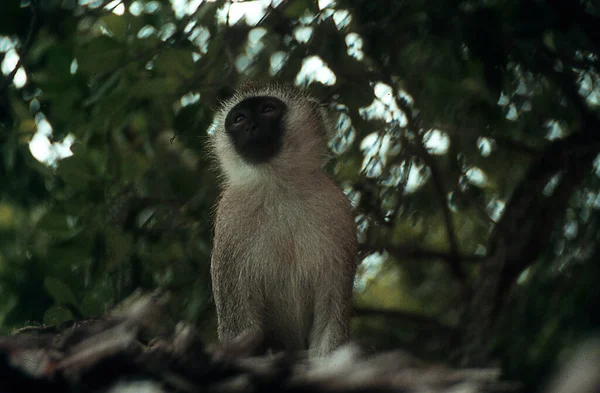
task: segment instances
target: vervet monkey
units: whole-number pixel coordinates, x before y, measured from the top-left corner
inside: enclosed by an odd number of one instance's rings
[[[326,162],[328,125],[325,111],[314,99],[293,87],[283,84],[250,82],[241,87],[230,100],[226,101],[216,115],[210,145],[222,172],[222,192],[217,204],[214,242],[211,264],[212,285],[218,320],[218,334],[220,342],[228,342],[243,332],[254,331],[265,336],[269,349],[293,351],[308,349],[309,356],[322,356],[349,340],[353,284],[356,267],[357,240],[356,227],[348,199],[321,167]]]

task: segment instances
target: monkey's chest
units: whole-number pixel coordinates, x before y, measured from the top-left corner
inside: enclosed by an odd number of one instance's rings
[[[310,226],[300,222],[300,217],[291,218],[289,214],[284,218],[265,215],[252,235],[247,247],[247,256],[242,263],[240,279],[245,281],[249,301],[261,310],[264,323],[279,332],[286,332],[286,340],[293,340],[302,346],[312,322],[314,291],[314,285],[320,274],[321,257],[317,251],[319,239],[315,238]],[[305,215],[302,219],[307,220]]]
[[[271,204],[265,203],[259,208],[248,211],[242,211],[240,216],[244,222],[239,226],[238,235],[239,243],[243,253],[247,254],[253,267],[272,277],[290,278],[298,276],[304,276],[317,265],[318,251],[321,247],[322,239],[314,223],[318,218],[314,217],[312,211],[296,203],[287,203],[279,201]]]
[[[309,284],[317,273],[320,258],[310,249],[315,246],[308,235],[298,228],[288,223],[273,222],[269,225],[264,225],[254,235],[248,250],[248,257],[245,263],[247,269],[253,269],[256,273],[255,277],[264,287],[265,296],[276,298],[278,294],[289,293],[295,295],[302,290],[306,291],[310,289]],[[312,244],[308,248],[307,244]]]

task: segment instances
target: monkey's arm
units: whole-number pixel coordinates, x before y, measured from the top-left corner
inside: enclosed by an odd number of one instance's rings
[[[322,356],[334,350],[348,341],[350,337],[350,322],[352,311],[352,282],[344,278],[340,277],[339,282],[330,282],[320,290],[324,291],[316,297],[314,318],[310,336],[310,341],[309,352],[311,357],[318,356]]]
[[[325,231],[321,238],[329,238],[329,247],[322,249],[320,266],[322,279],[317,280],[314,308],[313,323],[309,339],[309,352],[311,356],[322,356],[344,344],[350,339],[350,325],[352,314],[352,305],[354,280],[357,264],[357,238],[355,225],[349,202],[341,191],[333,182],[329,182],[331,189],[323,218],[317,219],[318,227]]]
[[[218,321],[218,336],[220,342],[230,341],[240,334],[247,326],[244,320],[245,312],[243,289],[239,280],[239,274],[235,270],[235,261],[232,260],[232,253],[227,250],[229,245],[216,242],[211,259],[211,275],[214,301],[215,303]]]

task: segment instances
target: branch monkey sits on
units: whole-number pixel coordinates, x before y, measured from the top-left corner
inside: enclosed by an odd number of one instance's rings
[[[244,331],[254,331],[263,335],[272,350],[308,350],[311,357],[324,355],[348,340],[357,249],[356,228],[348,199],[322,168],[326,160],[328,125],[325,111],[314,99],[294,87],[282,84],[249,82],[242,86],[230,100],[226,101],[216,115],[210,146],[222,173],[221,195],[217,204],[214,243],[211,264],[212,284],[218,319],[218,334],[220,342],[228,342]]]

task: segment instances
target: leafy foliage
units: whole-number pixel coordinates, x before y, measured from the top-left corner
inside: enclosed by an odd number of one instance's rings
[[[196,322],[209,340],[214,338],[214,318],[210,296],[211,210],[218,193],[216,177],[204,148],[214,109],[245,79],[275,78],[305,85],[329,107],[337,130],[330,143],[334,156],[329,168],[355,204],[363,259],[356,287],[356,335],[377,348],[403,346],[426,358],[480,365],[499,359],[511,377],[534,382],[551,368],[561,351],[598,329],[599,322],[589,310],[598,302],[598,276],[595,261],[598,254],[600,209],[598,87],[600,37],[596,31],[600,10],[593,2],[397,1],[338,0],[317,2],[301,0],[258,2],[135,0],[61,2],[35,0],[2,4],[0,23],[3,78],[0,83],[0,328],[7,332],[26,323],[58,324],[69,319],[98,316],[136,290],[160,290],[171,294],[171,319]]]

